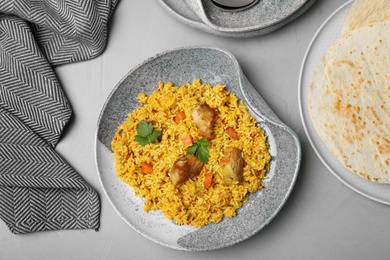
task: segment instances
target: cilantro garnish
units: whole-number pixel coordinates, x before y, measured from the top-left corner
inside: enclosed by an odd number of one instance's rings
[[[210,143],[207,139],[203,138],[192,144],[194,145],[189,146],[187,150],[188,154],[195,154],[197,159],[201,161],[206,164],[208,163],[209,151],[207,147],[208,145],[209,147]]]
[[[135,136],[136,141],[142,146],[146,146],[145,145],[153,142],[161,135],[161,131],[155,130],[153,130],[153,125],[143,120],[141,120],[138,126],[137,131],[138,135]]]

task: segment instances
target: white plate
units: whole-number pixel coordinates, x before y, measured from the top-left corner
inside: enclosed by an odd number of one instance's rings
[[[390,185],[375,183],[364,179],[349,171],[338,162],[330,152],[318,135],[310,118],[308,104],[308,93],[313,73],[316,67],[323,55],[328,49],[332,43],[340,37],[345,17],[353,1],[349,1],[336,10],[321,26],[313,38],[306,52],[300,72],[299,85],[299,103],[301,116],[306,133],[311,144],[319,158],[330,171],[343,183],[353,190],[366,197],[379,202],[390,205]]]
[[[298,172],[301,156],[300,143],[295,133],[278,119],[242,73],[241,69],[233,55],[221,49],[204,47],[185,47],[161,53],[147,60],[128,73],[118,84],[108,98],[100,114],[96,135],[96,160],[99,177],[103,190],[113,207],[123,220],[138,232],[153,241],[162,245],[176,249],[192,251],[201,251],[217,249],[233,245],[250,237],[259,231],[273,219],[285,203],[294,185]],[[232,218],[225,218],[217,224],[212,224],[198,228],[193,228],[187,225],[179,226],[163,217],[161,211],[144,212],[142,199],[135,196],[131,187],[121,181],[115,174],[113,154],[110,147],[111,140],[120,124],[126,119],[128,114],[138,107],[137,95],[141,92],[151,93],[157,86],[159,80],[166,82],[171,81],[177,85],[181,85],[187,82],[191,82],[195,77],[212,84],[223,83],[227,84],[227,89],[237,95],[247,106],[267,135],[272,160],[264,188],[250,195],[249,200],[237,211],[237,215]]]

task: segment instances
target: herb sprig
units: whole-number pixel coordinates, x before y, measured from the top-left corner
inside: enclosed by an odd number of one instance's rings
[[[135,136],[136,141],[142,146],[144,146],[155,141],[162,133],[161,131],[155,130],[154,131],[152,123],[149,123],[144,120],[141,120],[138,126],[137,131],[138,135]]]
[[[195,154],[197,159],[201,161],[206,164],[208,163],[209,151],[207,147],[208,145],[209,147],[210,143],[206,138],[202,138],[194,143],[193,145],[189,146],[187,150],[188,154]]]

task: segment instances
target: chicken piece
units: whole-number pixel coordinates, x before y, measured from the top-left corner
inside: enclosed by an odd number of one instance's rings
[[[220,164],[222,171],[222,177],[226,184],[232,184],[236,182],[241,183],[243,179],[243,169],[245,162],[245,161],[242,157],[242,152],[240,149],[236,148],[233,148],[226,150],[220,162]]]
[[[203,162],[199,160],[192,154],[193,155],[189,155],[187,159],[188,160],[189,170],[188,168],[189,178],[192,178],[198,175],[199,175],[203,168],[204,164]]]
[[[186,160],[180,160],[176,161],[170,173],[170,178],[173,183],[175,187],[179,187],[183,184],[190,178],[192,178],[198,175],[199,175],[202,170],[204,165],[203,162],[199,161],[194,155],[189,155]]]
[[[192,118],[194,123],[198,129],[201,136],[205,137],[209,141],[215,138],[215,134],[213,130],[215,121],[215,110],[205,103],[203,103],[195,108],[192,113]]]
[[[188,160],[179,160],[175,162],[172,169],[170,173],[170,178],[173,183],[175,187],[179,187],[188,180],[189,176],[188,172],[189,168]]]

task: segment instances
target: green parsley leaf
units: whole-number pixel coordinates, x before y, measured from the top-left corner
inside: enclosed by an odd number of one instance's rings
[[[205,138],[203,138],[197,141],[197,143],[201,146],[206,147],[210,145],[210,142]]]
[[[145,120],[141,120],[138,126],[137,131],[138,135],[144,137],[146,137],[152,134],[153,129],[153,125],[151,123],[147,123]]]
[[[150,142],[154,142],[162,133],[161,131],[155,130],[155,132],[154,130],[150,136]]]
[[[187,153],[190,154],[195,154],[197,159],[201,161],[206,164],[208,163],[209,151],[207,147],[208,145],[209,147],[210,143],[207,139],[203,138],[199,140],[192,145],[187,148]]]
[[[205,163],[206,165],[208,162],[209,150],[205,147],[203,146],[199,146],[196,154],[197,159]]]
[[[194,143],[194,144],[188,147],[187,150],[188,154],[194,154],[198,148],[198,144],[196,143]]]
[[[149,141],[147,137],[143,137],[139,135],[136,135],[135,138],[138,143],[142,146],[144,146],[149,143]]]
[[[142,146],[144,146],[155,141],[162,133],[162,132],[157,130],[153,130],[153,125],[143,120],[141,120],[138,126],[137,131],[138,135],[135,136],[136,141]]]

